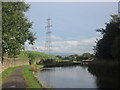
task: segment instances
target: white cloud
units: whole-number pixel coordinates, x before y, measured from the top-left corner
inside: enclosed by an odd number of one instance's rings
[[[52,41],[55,41],[62,40],[62,38],[58,36],[52,35],[50,36]],[[47,37],[45,36],[43,38],[45,41]]]
[[[52,35],[51,38],[52,41],[57,40],[62,40],[62,38],[58,36]]]
[[[52,52],[55,53],[60,53],[75,54],[81,54],[87,52],[93,53],[92,52],[94,51],[92,50],[94,45],[95,45],[95,42],[96,38],[90,38],[88,39],[82,40],[76,41],[78,40],[73,40],[69,41],[71,40],[67,41],[64,41],[61,39],[57,41],[53,41],[52,44]],[[37,47],[33,50],[39,51],[42,51],[42,53],[45,49],[45,42],[39,42],[41,43],[36,43],[33,47]],[[31,48],[31,46],[28,45],[29,48]],[[57,39],[60,39],[56,37],[54,37]]]
[[[58,42],[60,41],[56,42],[53,42],[53,46],[54,45],[57,47],[53,47],[53,51],[61,53],[68,53],[81,54],[85,52],[93,52],[93,49],[92,51],[94,44],[95,46],[94,42],[95,44],[95,39],[93,38],[90,39],[78,41],[62,41]]]
[[[56,42],[54,43],[56,47],[55,50],[53,46],[53,51],[55,51],[61,53],[68,53],[81,54],[85,52],[91,52],[92,54],[93,50],[92,51],[94,44],[95,46],[95,38],[89,38],[91,39],[87,39],[78,41],[66,41]]]

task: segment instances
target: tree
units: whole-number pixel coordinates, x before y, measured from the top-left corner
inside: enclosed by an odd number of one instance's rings
[[[62,59],[62,56],[57,55],[56,57],[60,59]]]
[[[27,56],[29,59],[29,63],[30,65],[34,64],[36,56],[36,54],[31,52],[30,52],[26,54],[28,55]]]
[[[76,54],[72,55],[70,55],[69,58],[69,60],[77,60],[75,59],[79,56]]]
[[[91,59],[93,56],[93,54],[89,53],[84,53],[83,52],[82,57],[84,60],[89,59]]]
[[[67,56],[62,58],[64,59],[62,60],[69,60],[69,57]]]
[[[29,9],[29,5],[24,2],[2,2],[2,42],[3,54],[7,53],[9,57],[15,57],[15,55],[19,54],[21,49],[25,48],[24,47],[25,42],[27,41],[30,43],[28,44],[33,44],[35,39],[34,34],[29,30],[32,26],[32,24],[25,16],[24,12],[25,12]]]
[[[76,58],[78,60],[76,61],[80,61],[83,60],[83,56],[81,55],[80,55]]]
[[[119,61],[120,59],[120,47],[119,49],[120,43],[120,17],[119,17],[116,15],[111,15],[112,18],[109,23],[106,23],[106,27],[101,29],[98,29],[97,32],[99,32],[104,36],[99,40],[98,41],[95,48],[95,57],[101,60],[103,59],[104,61],[104,59],[108,60],[112,60]]]

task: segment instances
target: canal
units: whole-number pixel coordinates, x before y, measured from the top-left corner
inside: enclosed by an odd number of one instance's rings
[[[70,66],[68,67],[54,67],[50,68],[52,67],[48,68],[50,67],[45,68],[41,71],[39,71],[35,74],[39,81],[40,80],[43,84],[44,86],[52,88],[98,88],[103,86],[108,88],[113,85],[113,87],[113,88],[117,86],[114,86],[115,85],[116,85],[119,83],[115,81],[118,80],[107,76],[107,78],[103,76],[102,80],[101,77],[97,77],[93,75],[88,71],[88,67],[84,66]]]

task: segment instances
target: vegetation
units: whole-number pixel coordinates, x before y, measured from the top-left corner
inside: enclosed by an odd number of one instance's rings
[[[9,56],[7,57],[14,57],[20,53],[20,49],[21,50],[25,47],[23,47],[26,41],[28,41],[29,44],[33,44],[35,39],[34,34],[29,30],[32,26],[32,23],[25,17],[24,12],[25,12],[29,9],[29,5],[24,2],[2,2],[2,47],[3,55],[6,54]]]
[[[42,65],[33,65],[40,68],[45,67]]]
[[[36,55],[37,54],[28,53],[27,56],[29,59],[29,63],[30,65],[34,63]]]
[[[61,61],[63,62],[50,63],[46,63],[45,62],[44,67],[59,67],[68,66],[72,66],[78,64],[76,63],[71,62],[67,62]]]
[[[11,67],[3,71],[0,75],[0,77],[3,77],[1,78],[0,79],[0,80],[4,80],[10,73],[16,69],[27,65],[23,65],[23,66]]]
[[[90,53],[84,53],[81,55],[77,55],[77,54],[66,56],[68,57],[56,56],[57,57],[60,59],[65,60],[80,61],[90,59],[94,59],[94,55]]]
[[[45,54],[45,53],[34,51],[21,51],[19,55],[16,56],[19,58],[28,58],[28,54],[33,54],[35,57],[35,59],[58,59],[58,58],[52,55]]]
[[[111,16],[112,18],[108,24],[107,22],[105,28],[99,29],[96,31],[101,33],[103,37],[99,40],[98,39],[97,46],[96,44],[94,51],[95,49],[95,56],[97,59],[98,60],[102,60],[115,61],[120,62],[120,47],[119,49],[120,43],[120,19],[117,15],[113,15]]]
[[[43,88],[43,87],[39,82],[35,76],[33,74],[31,70],[32,70],[32,67],[27,67],[29,68],[25,68],[24,71],[24,75],[26,82],[28,86],[28,88]]]
[[[107,74],[107,76],[109,72],[109,75],[118,75],[118,74],[120,71],[119,71],[120,55],[120,47],[119,49],[120,43],[120,18],[116,15],[112,15],[112,18],[109,23],[106,23],[106,27],[101,29],[96,30],[99,32],[101,32],[101,33],[103,37],[99,40],[98,40],[94,50],[95,52],[95,61],[90,64],[88,69],[92,74],[99,75]]]
[[[58,59],[63,59],[63,57],[58,55],[56,57],[60,58]]]
[[[38,65],[34,64],[36,65],[31,65],[32,69],[30,69],[34,72],[38,72],[37,71],[42,69],[44,66],[45,65]]]
[[[35,60],[39,59],[43,60],[52,59],[56,59],[57,61],[58,58],[52,55],[49,55],[41,52],[31,51],[21,51],[19,55],[18,55],[15,57],[22,58],[29,58],[29,63],[32,64],[33,64]]]
[[[42,86],[37,79],[33,74],[32,71],[29,70],[32,70],[32,67],[27,67],[29,68],[25,68],[24,71],[24,75],[27,85],[28,83],[29,88],[44,88]],[[1,77],[3,78],[0,78],[0,80],[1,82],[1,80],[5,80],[8,75],[12,73],[15,69],[25,66],[28,66],[26,65],[21,65],[23,66],[11,67],[9,68],[4,71],[0,74],[0,77]],[[44,66],[41,65],[35,65],[35,66],[40,68]]]

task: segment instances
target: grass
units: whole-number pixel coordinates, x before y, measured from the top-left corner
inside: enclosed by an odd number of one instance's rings
[[[39,82],[35,76],[33,74],[31,70],[32,70],[32,67],[29,67],[24,69],[24,74],[25,80],[28,86],[28,88],[43,88],[43,87]],[[40,67],[41,67],[41,66],[40,65]]]
[[[45,67],[42,65],[33,65],[40,68]]]
[[[45,65],[31,65],[32,69],[32,71],[37,72],[37,71],[42,69],[44,66]]]
[[[73,63],[81,63],[81,61],[73,61]]]
[[[33,51],[21,51],[21,53],[15,57],[20,58],[28,58],[28,54],[31,54],[35,56],[35,59],[58,59],[58,58],[52,55],[49,55],[41,52]]]
[[[32,71],[29,70],[32,70],[32,67],[28,67],[26,68],[25,68],[23,72],[25,80],[28,85],[28,88],[43,88],[43,87],[39,82],[35,76],[33,75]],[[5,80],[7,76],[11,74],[12,72],[18,68],[25,66],[29,66],[27,65],[21,65],[23,66],[11,67],[3,71],[0,75],[1,79],[0,77],[0,81]],[[36,67],[41,68],[44,66],[42,65],[33,65]]]
[[[23,66],[11,67],[3,71],[0,75],[0,81],[2,80],[6,80],[4,79],[12,72],[16,69],[24,66],[28,66],[26,65],[21,65]]]

